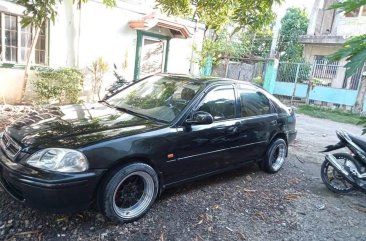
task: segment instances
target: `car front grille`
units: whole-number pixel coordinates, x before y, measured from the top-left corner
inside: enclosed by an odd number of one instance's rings
[[[19,153],[21,149],[21,146],[14,141],[6,132],[3,132],[2,135],[0,133],[0,146],[1,148],[10,159],[14,160]]]

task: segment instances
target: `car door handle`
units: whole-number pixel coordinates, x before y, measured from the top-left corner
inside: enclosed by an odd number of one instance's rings
[[[274,126],[277,125],[277,120],[274,120],[269,123]]]

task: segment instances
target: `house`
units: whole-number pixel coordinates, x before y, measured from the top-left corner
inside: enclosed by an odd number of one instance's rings
[[[304,54],[305,60],[311,63],[314,63],[313,73],[313,77],[319,80],[324,85],[336,88],[340,88],[353,90],[357,90],[362,76],[366,70],[366,66],[364,69],[359,69],[358,72],[349,78],[345,78],[345,68],[342,68],[346,62],[342,61],[333,63],[329,63],[325,57],[339,50],[348,38],[366,33],[366,5],[347,14],[338,10],[333,10],[329,9],[331,5],[339,1],[336,0],[315,0],[314,3],[307,32],[308,35],[300,36],[299,41],[304,44]]]
[[[113,82],[112,67],[115,64],[127,80],[135,80],[157,72],[187,73],[198,74],[199,68],[195,61],[197,57],[194,49],[201,50],[203,41],[205,26],[195,21],[174,17],[167,17],[155,8],[155,0],[117,0],[117,6],[110,8],[104,6],[100,0],[90,0],[80,7],[71,0],[64,0],[57,8],[58,14],[55,23],[49,22],[44,25],[35,48],[35,56],[32,60],[34,66],[44,66],[53,68],[64,67],[76,67],[86,71],[93,61],[101,57],[108,63],[110,71],[106,76],[107,84]],[[30,45],[30,38],[34,32],[30,27],[24,29],[20,24],[23,8],[9,1],[0,0],[0,94],[10,103],[15,103],[20,101],[26,55]]]

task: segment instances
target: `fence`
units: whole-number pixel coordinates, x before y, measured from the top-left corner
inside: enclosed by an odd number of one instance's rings
[[[254,81],[259,81],[264,78],[264,87],[270,92],[276,95],[289,98],[292,104],[295,100],[307,103],[339,107],[343,107],[350,110],[355,104],[361,80],[366,78],[366,64],[357,70],[355,74],[346,78],[346,69],[341,63],[337,62],[330,63],[324,59],[318,59],[312,63],[295,63],[281,62],[276,64],[274,60],[262,61],[258,61],[253,63],[229,62],[228,65],[224,62],[213,68],[212,75],[217,76],[241,80]],[[366,113],[366,100],[364,100],[364,111]]]
[[[230,61],[227,65],[225,61],[223,61],[214,67],[212,72],[212,76],[217,76],[221,77],[234,79],[239,80],[243,80],[253,82],[257,77],[258,81],[265,79],[263,77],[264,70],[266,65],[265,62],[259,61],[251,63],[247,63]]]
[[[366,65],[358,70],[355,74],[348,78],[345,77],[345,70],[344,66],[337,63],[329,63],[325,60],[320,60],[313,63],[290,63],[280,62],[276,70],[275,65],[270,75],[275,75],[275,79],[273,76],[266,77],[266,81],[270,81],[270,77],[275,81],[271,92],[276,95],[288,97],[291,99],[291,105],[295,98],[296,99],[308,103],[334,105],[337,107],[344,106],[347,108],[352,108],[355,104],[360,82],[366,75]]]

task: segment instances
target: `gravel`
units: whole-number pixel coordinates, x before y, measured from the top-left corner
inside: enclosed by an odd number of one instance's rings
[[[290,148],[290,154],[283,168],[279,173],[271,175],[260,171],[255,164],[165,191],[145,216],[138,221],[128,224],[117,224],[110,222],[94,209],[74,214],[53,214],[27,208],[12,200],[4,191],[0,189],[0,240],[365,240],[366,208],[364,204],[365,195],[358,192],[345,196],[340,196],[328,191],[321,181],[319,173],[324,154],[317,153],[326,145],[334,143],[337,139],[334,131],[341,128],[356,133],[361,133],[360,127],[298,115],[298,138]],[[20,116],[17,108],[7,111],[0,105],[0,130],[12,120]]]

